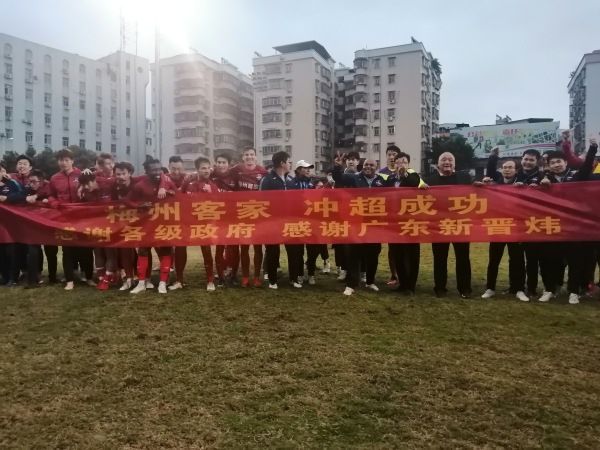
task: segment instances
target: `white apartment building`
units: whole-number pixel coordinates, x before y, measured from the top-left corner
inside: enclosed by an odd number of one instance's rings
[[[163,163],[167,163],[170,156],[175,155],[181,156],[187,169],[193,169],[195,159],[201,156],[212,158],[222,152],[229,152],[234,158],[238,158],[244,146],[253,145],[254,108],[251,79],[225,60],[219,63],[196,53],[179,55],[160,60],[159,92],[153,82],[152,94],[153,114],[156,132],[154,146]],[[154,81],[156,67],[155,63],[152,68]],[[160,110],[156,111],[159,103]]]
[[[591,53],[585,54],[574,72],[568,85],[568,90],[570,97],[570,109],[569,113],[570,123],[570,127],[573,135],[574,149],[576,153],[584,153],[589,145],[589,141],[592,137],[600,141],[600,50],[596,50]]]
[[[24,152],[30,147],[39,152],[45,149],[57,150],[70,145],[74,145],[99,152],[111,152],[118,160],[127,160],[139,168],[145,159],[145,124],[146,90],[149,74],[149,64],[146,59],[123,52],[117,52],[96,60],[48,47],[0,33],[0,78],[5,94],[0,96],[0,154],[6,151]]]
[[[428,165],[426,159],[431,146],[432,133],[437,131],[439,120],[439,105],[441,82],[439,65],[421,42],[413,40],[411,44],[401,45],[376,49],[356,51],[353,68],[340,68],[335,71],[336,81],[336,147],[346,150],[350,148],[359,151],[362,157],[375,159],[384,165],[386,147],[391,144],[395,144],[411,156],[412,167],[422,170]]]
[[[315,41],[273,47],[278,54],[253,58],[254,75],[255,134],[254,138],[259,160],[264,165],[270,165],[272,154],[278,151],[285,151],[290,154],[294,162],[303,159],[315,165],[314,173],[318,173],[331,165],[333,134],[332,114],[334,61],[324,47]]]

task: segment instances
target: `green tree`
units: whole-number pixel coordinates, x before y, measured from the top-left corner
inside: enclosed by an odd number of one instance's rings
[[[10,172],[15,172],[16,168],[16,161],[19,154],[13,151],[6,151],[1,159],[6,167],[7,172],[12,173]]]
[[[437,58],[433,58],[431,61],[431,67],[438,77],[440,77],[442,73],[442,68],[441,64]]]
[[[470,144],[468,144],[466,138],[459,134],[451,134],[450,137],[437,137],[432,139],[432,161],[435,165],[440,155],[445,152],[450,152],[456,157],[456,170],[466,170],[471,169],[474,157],[474,151]]]
[[[40,153],[37,153],[34,157],[34,167],[42,171],[47,177],[51,176],[59,170],[58,164],[55,155],[53,151],[49,149],[46,149]]]
[[[97,156],[95,152],[86,149],[82,149],[76,145],[72,145],[67,148],[72,151],[74,156],[74,166],[80,169],[90,168],[94,166]]]

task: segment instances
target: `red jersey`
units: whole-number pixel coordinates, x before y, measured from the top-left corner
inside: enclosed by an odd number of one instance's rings
[[[168,174],[169,179],[173,182],[177,189],[177,190],[181,191],[182,190],[182,186],[185,184],[188,179],[188,178],[187,174],[182,174],[176,175],[172,174]]]
[[[158,184],[153,184],[148,176],[142,176],[138,182],[133,186],[128,195],[128,199],[132,201],[139,201],[150,202],[158,200],[158,191],[161,187],[167,190],[168,193],[173,194],[178,190],[175,185],[167,176]]]
[[[98,185],[98,189],[90,192],[82,191],[82,201],[87,202],[108,202],[112,201],[112,196],[113,188],[115,183],[113,178],[105,178],[97,177],[96,181]]]
[[[30,173],[23,175],[19,173],[12,173],[8,176],[13,179],[20,183],[22,187],[26,188],[29,184],[28,179]]]
[[[235,182],[235,190],[240,191],[246,191],[259,190],[260,181],[267,173],[266,169],[258,165],[251,169],[242,164],[239,164],[230,169],[231,175]]]
[[[219,192],[235,191],[236,186],[236,181],[233,176],[230,169],[224,173],[220,173],[215,170],[211,175],[211,180],[217,187]]]
[[[197,178],[188,181],[184,184],[182,188],[182,192],[187,193],[214,193],[219,191],[218,186],[210,180],[201,180]]]
[[[68,175],[62,171],[61,171],[53,175],[50,179],[50,190],[49,201],[50,205],[55,206],[61,203],[75,203],[80,201],[78,194],[79,183],[78,179],[81,173],[80,169],[74,168]]]

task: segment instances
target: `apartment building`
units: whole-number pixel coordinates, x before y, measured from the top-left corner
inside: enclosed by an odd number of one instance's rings
[[[413,167],[423,170],[427,165],[427,156],[431,146],[432,133],[437,132],[439,120],[439,105],[441,82],[439,65],[421,42],[414,41],[410,44],[382,48],[356,51],[353,67],[335,69],[336,95],[335,138],[336,148],[342,150],[355,149],[365,158],[371,158],[385,163],[385,150],[388,145],[394,144],[410,155]]]
[[[149,64],[147,60],[138,56],[120,51],[96,60],[42,45],[4,34],[0,34],[1,81],[4,86],[4,95],[0,96],[0,154],[10,150],[21,154],[29,148],[39,151],[46,149],[56,150],[72,145],[100,152],[111,152],[118,160],[128,160],[139,168],[145,159],[145,132],[146,87],[149,80]]]
[[[225,60],[217,62],[197,53],[179,55],[160,60],[159,91],[153,85],[152,92],[153,116],[156,121],[154,146],[163,163],[167,162],[170,156],[175,155],[181,156],[187,169],[193,169],[193,161],[200,156],[212,158],[222,152],[229,152],[235,158],[239,157],[242,147],[253,144],[254,109],[251,79]],[[152,67],[154,80],[156,67],[155,63]]]
[[[298,43],[274,47],[277,54],[269,56],[260,56],[253,59],[254,72],[253,76],[255,115],[255,143],[261,164],[270,165],[272,154],[278,151],[287,151],[295,162],[302,159],[315,163],[315,174],[331,165],[333,138],[333,79],[334,61],[324,47],[314,40]]]
[[[570,122],[569,126],[572,130],[574,149],[576,153],[584,153],[589,144],[589,139],[594,138],[600,141],[600,50],[596,50],[591,53],[585,54],[574,72],[568,85],[568,90],[570,98],[570,103],[569,116]]]

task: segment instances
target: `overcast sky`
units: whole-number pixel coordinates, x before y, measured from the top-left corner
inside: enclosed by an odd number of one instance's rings
[[[257,51],[264,55],[273,54],[272,46],[315,39],[324,46],[336,61],[351,66],[355,50],[408,43],[413,35],[442,63],[441,122],[465,122],[476,125],[493,123],[496,113],[517,119],[528,117],[551,117],[560,121],[563,128],[568,127],[568,101],[567,86],[570,72],[576,68],[583,54],[600,48],[600,0],[546,1],[455,1],[432,0],[421,2],[365,0],[326,1],[306,0],[292,2],[259,0],[250,1],[154,0],[137,0],[138,4],[158,4],[159,16],[170,43],[164,45],[161,55],[166,56],[192,48],[213,59],[224,57],[246,73],[251,73],[253,52]],[[96,59],[119,48],[119,14],[121,1],[126,4],[121,9],[131,22],[136,14],[139,22],[138,53],[152,61],[154,53],[152,14],[147,7],[135,9],[136,0],[2,0],[1,32]]]

